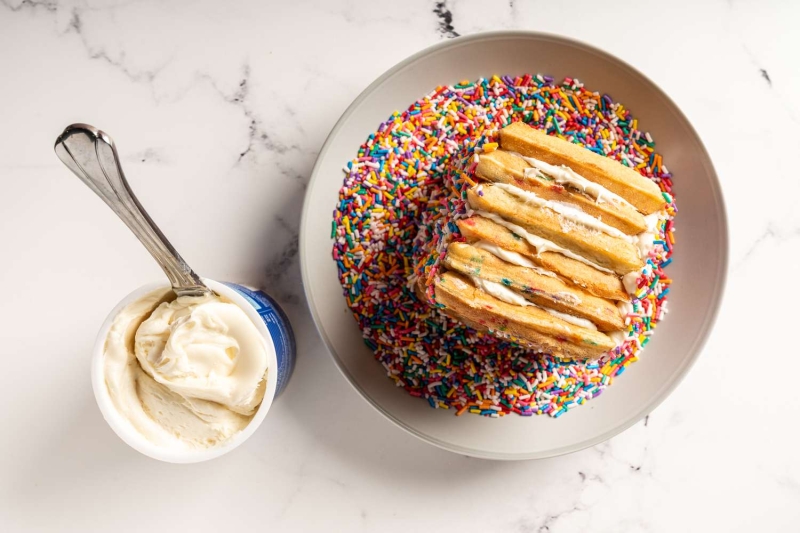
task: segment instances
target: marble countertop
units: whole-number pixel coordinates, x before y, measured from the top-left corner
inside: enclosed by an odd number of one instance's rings
[[[0,379],[0,530],[9,531],[269,530],[274,531],[512,531],[526,532],[617,531],[795,531],[800,517],[800,456],[797,452],[800,400],[791,378],[797,359],[793,300],[800,245],[800,181],[792,170],[800,115],[800,76],[794,52],[800,48],[800,4],[780,1],[636,2],[542,2],[313,0],[275,1],[0,0],[0,178],[0,250],[2,371]],[[568,456],[533,462],[502,463],[471,459],[436,449],[397,429],[361,400],[338,373],[315,331],[303,299],[297,255],[300,210],[311,167],[326,136],[347,104],[382,71],[423,47],[459,35],[495,29],[542,30],[581,39],[623,58],[659,84],[683,109],[707,145],[721,179],[728,208],[732,247],[728,290],[715,330],[696,366],[671,397],[635,427],[601,445]],[[299,359],[291,384],[256,435],[229,456],[205,464],[180,466],[157,463],[128,448],[106,425],[94,402],[89,379],[90,348],[107,310],[132,289],[162,274],[113,213],[62,167],[51,148],[64,126],[80,120],[112,132],[138,197],[191,264],[209,278],[238,280],[266,288],[284,304],[298,333]],[[768,287],[778,276],[784,297],[766,301]]]

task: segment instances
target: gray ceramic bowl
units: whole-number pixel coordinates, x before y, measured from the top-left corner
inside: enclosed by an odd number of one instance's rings
[[[727,224],[720,186],[706,149],[685,116],[656,85],[624,62],[595,48],[559,36],[526,32],[495,32],[468,36],[433,46],[396,65],[371,84],[342,115],[320,152],[306,196],[302,218],[300,249],[303,279],[309,306],[320,333],[341,372],[363,398],[395,424],[422,439],[447,450],[478,457],[498,459],[542,458],[572,452],[601,442],[635,424],[671,393],[697,358],[716,317],[724,287],[728,256]],[[356,323],[347,309],[331,255],[330,223],[343,179],[342,166],[354,157],[360,144],[395,109],[403,109],[437,86],[499,74],[519,75],[525,73],[546,73],[556,78],[577,77],[590,89],[607,93],[632,111],[642,129],[651,132],[672,174],[679,212],[676,218],[677,244],[669,274],[674,281],[670,295],[670,311],[643,352],[641,360],[630,367],[604,395],[556,420],[543,416],[527,418],[512,416],[494,420],[471,415],[456,417],[452,411],[431,409],[427,403],[395,387],[364,343]]]

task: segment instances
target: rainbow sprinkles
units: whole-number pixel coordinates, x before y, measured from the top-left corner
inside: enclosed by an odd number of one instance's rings
[[[569,78],[558,84],[544,75],[527,75],[520,77],[494,77],[436,89],[400,113],[394,113],[360,148],[356,158],[345,166],[346,175],[332,223],[333,254],[346,300],[363,333],[364,341],[396,384],[435,407],[496,417],[514,413],[525,416],[544,413],[556,418],[602,393],[634,361],[665,314],[670,281],[663,269],[672,262],[675,206],[670,175],[649,134],[639,131],[637,122],[623,106]],[[447,243],[460,240],[459,230],[449,213],[465,212],[462,184],[471,185],[470,164],[483,151],[495,150],[496,131],[512,123],[521,121],[622,163],[658,184],[667,206],[653,229],[656,238],[638,278],[625,280],[633,299],[624,316],[626,338],[623,343],[598,359],[586,361],[565,360],[532,351],[491,334],[478,332],[443,314],[415,294],[415,280],[435,277]]]

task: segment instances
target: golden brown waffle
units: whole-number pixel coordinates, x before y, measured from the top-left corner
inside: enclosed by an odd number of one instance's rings
[[[600,332],[574,325],[557,318],[537,307],[521,307],[503,302],[478,289],[466,278],[451,272],[447,272],[435,279],[435,290],[437,302],[443,305],[446,313],[474,328],[495,333],[523,343],[560,357],[583,359],[595,357],[612,349],[616,345],[608,336]]]
[[[606,157],[594,153],[583,147],[545,133],[522,123],[514,123],[500,130],[500,142],[504,150],[512,151],[541,160],[552,165],[565,165],[584,177],[603,186],[624,198],[644,214],[651,214],[663,208],[665,201],[658,186],[653,182],[632,169]]]
[[[618,301],[629,301],[629,295],[625,292],[621,280],[615,275],[599,271],[585,264],[555,252],[549,252],[537,253],[536,249],[526,241],[501,225],[481,216],[474,216],[469,218],[458,220],[457,224],[461,234],[468,242],[487,241],[499,247],[522,255],[531,260],[534,264],[555,273],[595,296]]]
[[[553,242],[604,268],[622,275],[642,268],[644,264],[638,250],[630,241],[566,220],[560,215],[550,209],[530,204],[495,186],[480,186],[468,191],[468,201],[472,209],[494,213],[511,223],[521,226],[531,233]]]
[[[524,298],[537,305],[588,320],[594,323],[600,331],[609,332],[623,329],[624,323],[616,306],[611,302],[592,295],[574,286],[570,286],[554,275],[550,276],[540,273],[531,268],[511,264],[498,258],[490,252],[465,243],[450,243],[444,263],[448,268],[468,276],[475,276],[492,282],[499,283],[521,294]]]
[[[644,217],[631,205],[618,202],[608,201],[597,202],[596,199],[575,187],[565,186],[529,173],[526,178],[526,172],[533,169],[524,159],[505,150],[497,150],[481,155],[475,172],[477,177],[490,182],[511,184],[522,189],[530,191],[542,198],[574,205],[586,213],[600,219],[609,225],[629,235],[639,234],[647,228]]]
[[[656,184],[614,160],[599,156],[579,146],[517,123],[500,130],[500,148],[486,144],[483,151],[476,151],[476,164],[468,169],[474,179],[466,193],[470,216],[455,220],[462,238],[450,243],[441,257],[439,273],[418,282],[419,292],[432,291],[444,312],[468,325],[563,358],[594,358],[613,349],[624,338],[625,320],[620,302],[629,302],[635,286],[629,285],[643,269],[659,212],[665,202]]]

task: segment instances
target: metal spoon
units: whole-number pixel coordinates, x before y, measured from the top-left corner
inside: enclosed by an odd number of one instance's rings
[[[57,138],[54,149],[57,155],[64,164],[98,195],[122,220],[141,242],[159,264],[169,279],[173,290],[179,296],[200,296],[213,293],[190,268],[148,215],[137,199],[124,176],[116,148],[110,136],[94,127],[86,124],[72,124]]]

